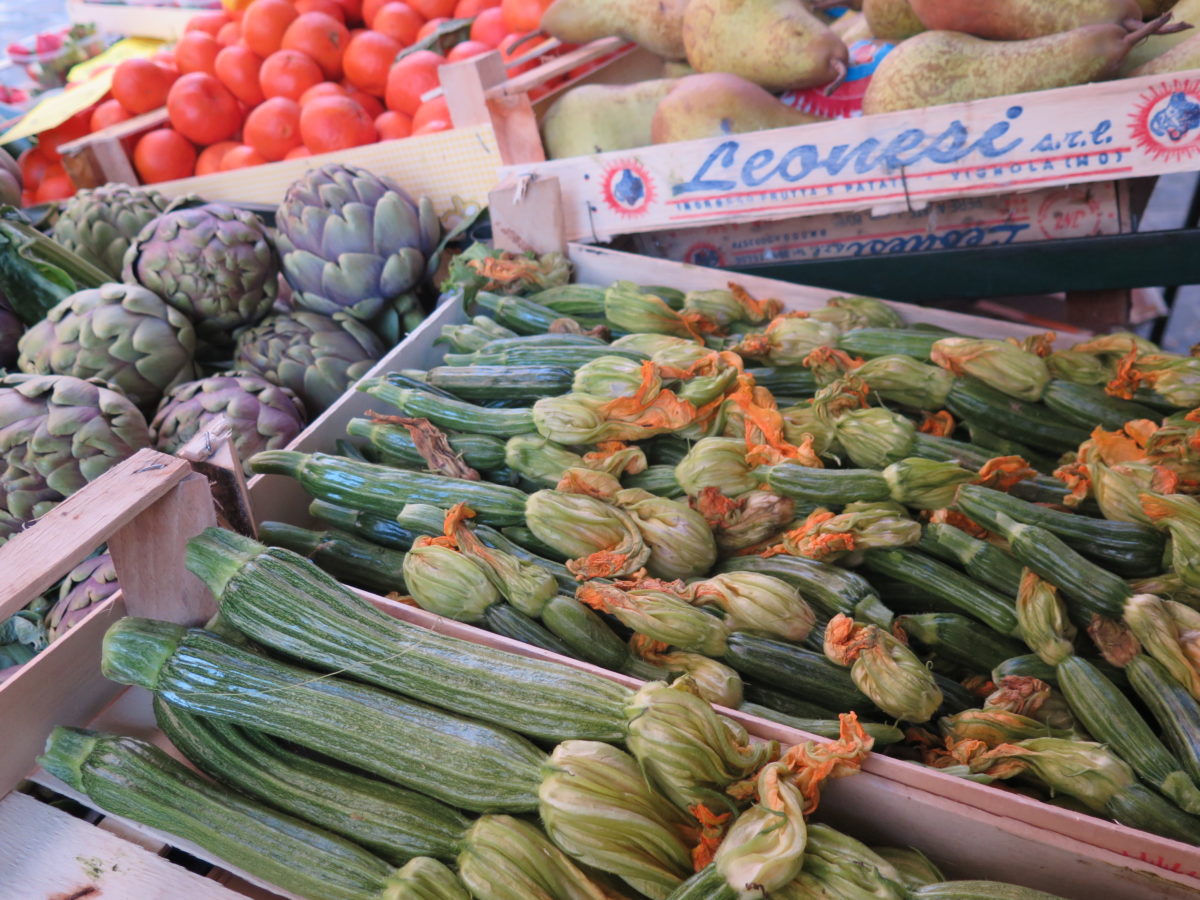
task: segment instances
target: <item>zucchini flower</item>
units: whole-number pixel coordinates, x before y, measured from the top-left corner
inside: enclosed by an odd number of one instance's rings
[[[757,803],[735,820],[716,852],[714,862],[716,869],[739,897],[772,896],[796,878],[803,866],[808,830],[804,816],[805,796],[792,781],[792,770],[783,762],[766,765],[758,775],[756,781]]]
[[[1200,358],[1177,356],[1158,353],[1137,358],[1132,364],[1135,382],[1150,388],[1166,402],[1179,408],[1193,409],[1200,405]]]
[[[1139,355],[1156,354],[1162,352],[1158,345],[1131,332],[1115,332],[1094,337],[1086,341],[1075,344],[1072,348],[1073,352],[1086,353],[1101,357],[1104,361],[1114,366],[1118,361],[1135,351]]]
[[[1174,600],[1188,606],[1195,608],[1200,608],[1200,590],[1194,589],[1184,584],[1180,578],[1173,572],[1168,572],[1160,575],[1130,581],[1130,586],[1135,594],[1151,594],[1164,599]]]
[[[650,787],[633,757],[608,743],[573,740],[559,743],[543,768],[544,776],[538,792],[540,818],[550,838],[571,857],[585,864],[640,884],[654,885],[660,897],[666,895],[691,874],[690,851],[681,838],[688,823],[681,812]]]
[[[664,334],[640,332],[625,335],[612,342],[610,346],[615,349],[641,354],[652,359],[661,354],[665,357],[673,352],[682,353],[694,353],[688,364],[711,351],[694,340],[676,337]]]
[[[785,314],[775,318],[762,333],[748,334],[732,349],[743,357],[759,360],[773,367],[800,366],[808,355],[821,346],[835,345],[841,332],[837,326],[811,318]]]
[[[856,551],[913,546],[921,541],[921,524],[910,518],[902,507],[892,502],[875,502],[859,501],[847,505],[840,515],[825,509],[814,510],[800,527],[784,534],[781,543],[764,551],[764,556],[783,554],[825,561]]]
[[[1186,688],[1193,697],[1200,699],[1200,612],[1174,601],[1165,601],[1151,595],[1136,595],[1125,603],[1124,620],[1147,653],[1162,665],[1175,680]]]
[[[645,546],[651,551],[646,566],[651,576],[670,580],[692,578],[708,572],[716,562],[717,550],[712,531],[702,516],[685,504],[655,495],[641,489],[632,488],[618,491],[614,502],[630,516],[640,531]]]
[[[719,551],[726,555],[760,544],[780,532],[794,519],[795,503],[792,499],[779,496],[769,491],[750,491],[735,499],[727,498],[717,487],[707,487],[691,501],[692,507],[702,515],[712,531]]]
[[[911,420],[883,408],[852,409],[838,416],[835,421],[835,432],[837,444],[843,449],[855,466],[880,470],[890,464],[912,456],[916,438],[916,428]]]
[[[916,723],[927,722],[943,701],[943,696],[932,674],[910,649],[886,631],[874,625],[860,626],[843,613],[832,619],[826,627],[824,639],[825,656],[836,664],[849,667],[856,686],[882,710],[889,715]]]
[[[688,497],[696,497],[709,488],[717,490],[729,496],[739,496],[757,488],[760,480],[752,474],[755,467],[746,462],[746,445],[740,437],[730,436],[715,436],[703,438],[691,445],[686,454],[677,464],[675,470],[675,478]]]
[[[650,548],[645,544],[638,526],[628,514],[609,503],[588,496],[544,489],[531,495],[526,504],[526,523],[538,539],[570,559],[567,566],[574,575],[585,577],[611,577],[631,574],[644,567],[650,556]]]
[[[698,407],[702,407],[723,397],[736,383],[741,372],[737,367],[725,365],[718,362],[714,367],[715,370],[708,374],[697,374],[686,377],[676,391],[679,397]]]
[[[778,299],[757,300],[737,284],[729,283],[728,290],[693,291],[686,294],[683,303],[684,310],[699,313],[724,328],[740,323],[755,325],[769,321],[782,312],[782,304]]]
[[[658,682],[647,683],[635,694],[625,711],[628,719],[626,746],[638,761],[649,781],[681,810],[703,803],[714,810],[730,807],[730,802],[723,792],[727,786],[748,776],[779,755],[776,742],[751,743],[744,730],[731,721],[718,715],[708,703],[695,694],[690,680],[686,676],[676,680],[671,686]]]
[[[812,314],[814,318],[821,318],[821,314],[835,309],[849,311],[855,315],[854,324],[843,328],[844,331],[853,328],[902,328],[906,324],[897,312],[888,304],[878,299],[862,296],[844,296],[830,298],[824,310],[818,310]],[[836,321],[830,318],[824,318],[823,321]]]
[[[1111,466],[1095,458],[1090,458],[1087,463],[1092,492],[1105,518],[1110,520],[1145,524],[1153,524],[1142,508],[1140,496],[1146,493],[1172,493],[1178,484],[1178,479],[1166,468],[1138,462],[1132,462]]]
[[[630,640],[630,649],[635,658],[660,671],[659,681],[668,675],[673,676],[686,675],[691,679],[699,696],[710,703],[732,709],[739,709],[743,702],[744,686],[740,675],[727,665],[704,655],[680,650],[669,651],[669,645],[635,633]]]
[[[998,688],[985,699],[984,708],[988,710],[1010,711],[1042,723],[1051,729],[1050,737],[1059,732],[1069,732],[1079,739],[1087,739],[1064,697],[1047,683],[1031,676],[1010,676],[1001,677]]]
[[[937,410],[943,408],[954,381],[954,376],[944,369],[924,364],[909,356],[895,355],[877,357],[867,361],[855,371],[855,375],[867,385],[873,393],[886,402],[923,410]]]
[[[781,579],[755,572],[732,572],[718,575],[690,586],[692,602],[698,604],[713,604],[725,612],[727,624],[731,630],[760,634],[800,643],[811,633],[816,621],[815,613],[796,588]]]
[[[1193,497],[1178,494],[1166,495],[1142,494],[1141,500],[1144,511],[1154,525],[1168,531],[1171,537],[1170,548],[1172,569],[1187,586],[1200,590],[1200,501]]]
[[[902,884],[912,889],[945,881],[944,875],[931,860],[918,850],[914,848],[884,847],[873,847],[873,852],[892,866]]]
[[[417,857],[410,860],[394,874],[383,900],[471,900],[470,895],[456,874],[442,863],[430,857]]]
[[[626,591],[613,585],[588,582],[577,587],[576,596],[581,602],[595,610],[611,614],[632,630],[653,640],[715,658],[723,656],[726,651],[729,628],[724,621],[691,605],[673,593],[655,589],[638,589]]]
[[[784,436],[789,443],[799,447],[808,447],[817,458],[840,455],[841,449],[837,443],[836,428],[834,424],[821,416],[812,405],[787,407],[780,410],[784,424]]]
[[[692,367],[700,365],[702,360],[714,356],[714,352],[704,345],[688,340],[658,336],[669,341],[653,351],[650,355],[652,362],[668,371],[677,373],[672,377],[689,377],[682,374],[688,372]]]
[[[888,465],[882,473],[889,486],[892,499],[905,506],[931,510],[942,509],[954,505],[958,486],[975,480],[977,474],[952,463],[913,457]]]
[[[1093,354],[1081,352],[1077,350],[1059,350],[1050,354],[1045,361],[1052,378],[1083,385],[1104,385],[1115,375],[1115,368],[1105,365],[1101,358]]]
[[[933,362],[956,375],[975,377],[994,388],[1016,398],[1035,402],[1040,400],[1051,377],[1044,359],[1002,340],[955,337],[940,340],[933,345],[931,356]]]
[[[431,542],[429,538],[420,538],[405,556],[402,568],[407,589],[421,608],[453,620],[470,623],[481,622],[485,610],[501,600],[500,595],[489,579],[487,574],[479,564],[453,549]]]
[[[552,896],[556,900],[605,900],[605,893],[534,825],[524,820],[505,815],[485,815],[477,820],[465,834],[462,849],[457,860],[459,875],[476,900],[527,900]]]
[[[505,464],[526,480],[544,487],[552,487],[558,483],[567,469],[584,466],[583,457],[555,442],[538,434],[521,434],[508,439],[505,448]]]
[[[612,439],[635,439],[652,436],[635,431],[627,435],[620,428],[611,428],[602,411],[607,401],[603,398],[581,393],[569,393],[560,396],[543,398],[536,401],[533,407],[535,426],[539,434],[562,445],[584,445]]]
[[[609,287],[605,294],[604,313],[606,320],[615,328],[632,333],[658,333],[702,341],[702,334],[715,333],[721,330],[718,324],[695,312],[680,312],[673,309],[659,297],[644,291],[631,282],[619,281]]]
[[[810,824],[802,869],[793,885],[779,894],[780,898],[849,898],[887,900],[906,900],[908,894],[902,874],[891,863],[862,843],[824,824]]]
[[[1072,732],[1056,729],[1052,729],[1042,722],[1017,713],[999,709],[970,709],[951,716],[942,717],[938,724],[941,734],[957,742],[967,740],[981,741],[991,748],[1003,744],[1041,737],[1072,738]]]
[[[1069,620],[1065,603],[1059,596],[1057,588],[1027,568],[1023,573],[1015,607],[1020,633],[1028,647],[1044,662],[1054,667],[1074,653],[1073,642],[1077,631]]]
[[[1054,792],[1072,796],[1097,813],[1107,814],[1107,806],[1116,794],[1135,785],[1137,780],[1129,766],[1100,744],[1056,738],[1036,738],[1013,744],[1002,744],[972,759],[970,765],[973,772],[1005,779],[1023,774],[1031,776]]]
[[[634,360],[618,356],[600,356],[586,363],[576,370],[572,390],[576,393],[607,399],[632,396],[643,386],[642,364]],[[661,388],[661,378],[656,386]]]

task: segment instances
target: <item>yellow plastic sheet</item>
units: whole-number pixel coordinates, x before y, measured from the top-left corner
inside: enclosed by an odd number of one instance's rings
[[[151,56],[165,44],[162,40],[142,37],[130,37],[117,42],[96,57],[78,64],[69,71],[67,79],[71,83],[88,80],[96,70],[108,65],[115,66],[126,59]]]

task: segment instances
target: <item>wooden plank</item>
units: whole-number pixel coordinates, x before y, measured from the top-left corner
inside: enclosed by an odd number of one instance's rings
[[[222,525],[240,533],[255,537],[256,531],[250,508],[244,469],[235,447],[231,425],[222,415],[206,429],[193,437],[176,455],[188,461],[196,471],[208,479],[218,517]]]
[[[506,181],[489,194],[489,204],[493,227],[493,242],[497,248],[521,253],[532,252],[540,255],[551,252],[566,252],[564,229],[562,196],[558,179],[526,176]]]
[[[144,449],[114,467],[90,484],[85,492],[77,492],[0,547],[0,619],[14,613],[50,587],[68,571],[96,550],[111,534],[168,493],[189,471],[189,463],[150,449]]]
[[[143,131],[160,127],[169,123],[167,109],[163,107],[114,124],[59,147],[59,152],[64,155],[71,155],[81,150],[87,145],[130,137]]]
[[[64,154],[62,160],[64,167],[77,188],[95,188],[111,182],[135,185],[140,183],[120,140],[111,137],[90,141],[68,154]]]
[[[186,570],[185,563],[186,544],[189,539],[217,522],[207,478],[197,473],[190,473],[170,492],[108,538],[108,544],[129,614],[200,626],[217,612],[216,601],[201,580]]]
[[[0,868],[0,896],[17,900],[67,900],[91,898],[121,900],[245,900],[241,894],[172,863],[147,850],[25,794],[13,793],[0,800],[0,857],[6,861]]]
[[[461,62],[440,66],[438,73],[454,127],[463,127],[485,125],[491,123],[485,94],[488,89],[503,82],[507,77],[502,56],[499,52],[494,51]]]
[[[1118,80],[1036,93],[604,154],[504,169],[504,178],[530,174],[560,177],[564,196],[566,231],[569,240],[604,241],[615,235],[708,224],[757,221],[894,204],[909,209],[940,199],[973,196],[1194,170],[1200,157],[1200,130],[1189,120],[1166,129],[1161,123],[1179,107],[1200,107],[1199,70],[1173,75]]]
[[[541,85],[582,65],[629,46],[627,42],[620,38],[612,37],[598,39],[559,57],[554,58],[535,69],[508,80],[492,89],[490,95],[502,95],[513,96],[525,93]]]
[[[34,767],[34,759],[42,751],[46,737],[56,724],[84,726],[121,690],[121,686],[107,680],[100,673],[101,642],[108,627],[126,612],[120,592],[106,601],[0,685],[0,720],[3,724],[4,744],[0,759],[0,796],[13,789]]]

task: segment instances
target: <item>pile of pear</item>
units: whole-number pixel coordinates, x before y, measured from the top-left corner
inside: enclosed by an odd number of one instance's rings
[[[863,101],[864,116],[1071,86],[1112,78],[1157,75],[1200,68],[1199,0],[555,0],[542,17],[541,30],[563,41],[580,44],[612,35],[637,44],[664,60],[663,78],[626,85],[587,84],[565,92],[544,114],[541,128],[548,157],[553,159],[822,122],[778,100],[781,93],[838,86],[847,74],[849,46],[860,40],[875,39],[896,44],[877,67]],[[823,11],[837,4],[852,11],[833,19]]]

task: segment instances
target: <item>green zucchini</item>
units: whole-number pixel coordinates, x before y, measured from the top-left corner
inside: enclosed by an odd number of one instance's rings
[[[1119,823],[1128,827],[1163,836],[1193,846],[1200,845],[1200,824],[1195,817],[1184,812],[1154,792],[1139,784],[1132,784],[1115,793],[1106,803],[1106,812]]]
[[[558,638],[539,622],[507,603],[494,603],[483,612],[483,624],[490,632],[568,657],[575,657],[570,647]]]
[[[623,671],[627,666],[631,655],[628,647],[599,615],[572,596],[558,594],[547,603],[542,612],[542,624],[553,634],[570,648],[569,655],[613,671]]]
[[[927,592],[921,585],[887,577],[873,572],[870,576],[870,582],[877,591],[888,608],[899,614],[948,613],[958,613],[959,607]]]
[[[852,355],[870,358],[881,356],[904,355],[926,362],[931,361],[933,344],[947,336],[943,333],[914,328],[859,328],[845,332],[838,340],[838,348]]]
[[[385,453],[410,467],[415,466],[425,467],[428,461],[419,453],[408,429],[399,425],[357,417],[350,420],[346,428],[348,435],[364,440],[379,452]],[[485,471],[495,470],[505,466],[504,442],[483,434],[447,434],[450,446],[472,468]]]
[[[497,349],[482,349],[469,354],[446,354],[443,361],[448,366],[489,365],[512,366],[561,366],[573,371],[599,357],[614,355],[641,362],[649,357],[639,352],[615,348],[601,342],[596,343],[551,345],[513,346]]]
[[[547,740],[583,739],[621,740],[626,732],[624,709],[631,692],[615,683],[553,663],[528,659],[414,626],[383,614],[300,557],[215,528],[189,541],[187,566],[209,586],[221,607],[221,615],[236,628],[273,651],[326,671],[337,671],[460,714],[499,724]]]
[[[427,376],[429,384],[446,390],[458,398],[469,401],[479,401],[496,399],[533,401],[542,397],[555,396],[571,391],[573,381],[573,371],[567,368],[555,366],[480,366],[441,366],[430,369]]]
[[[512,542],[524,548],[529,552],[548,559],[561,563],[569,559],[557,550],[542,541],[529,529],[523,525],[515,525],[502,528],[501,533]]]
[[[1110,396],[1103,387],[1095,385],[1083,385],[1061,380],[1051,380],[1046,389],[1041,402],[1068,421],[1082,428],[1091,429],[1100,426],[1112,430],[1119,430],[1128,422],[1140,419],[1147,419],[1157,422],[1161,417],[1157,411],[1139,403]]]
[[[420,533],[401,526],[393,519],[375,515],[321,500],[313,500],[309,506],[309,514],[323,522],[342,530],[356,535],[382,547],[398,550],[409,550]]]
[[[833,719],[837,716],[836,712],[788,693],[766,685],[747,682],[744,686],[744,693],[747,699],[758,705],[795,718],[822,719]]]
[[[1010,438],[999,435],[987,429],[972,419],[966,419],[963,423],[966,427],[972,443],[988,451],[994,456],[1017,456],[1022,458],[1041,474],[1052,474],[1058,464],[1055,457],[1044,454],[1025,444]]]
[[[917,432],[911,455],[937,461],[952,462],[978,472],[995,454],[969,443]],[[1011,490],[1012,495],[1036,503],[1062,503],[1069,493],[1064,484],[1051,476],[1040,473],[1034,477],[1017,483]]]
[[[953,715],[978,705],[978,700],[957,681],[936,671],[931,674],[943,696],[943,702],[936,715]]]
[[[465,502],[477,515],[480,522],[501,526],[523,522],[526,494],[516,488],[355,461],[320,453],[308,454],[295,451],[271,450],[258,453],[248,463],[255,473],[285,475],[296,479],[310,496],[332,503],[384,516],[396,516],[408,503],[424,503],[448,509],[458,502]]]
[[[970,536],[954,526],[933,523],[925,525],[918,549],[944,561],[954,563],[972,577],[1007,596],[1015,597],[1019,591],[1023,568],[1021,564],[1003,550],[989,543]]]
[[[679,484],[675,474],[675,466],[658,465],[649,467],[641,473],[623,476],[621,480],[624,488],[638,488],[660,496],[673,499],[684,496],[684,490]]]
[[[491,435],[504,438],[535,431],[532,408],[493,409],[462,401],[437,397],[422,391],[397,387],[389,382],[390,375],[360,381],[355,388],[393,406],[407,416],[426,418],[440,428],[470,433]]]
[[[503,351],[516,348],[549,347],[559,348],[570,347],[584,347],[608,349],[608,343],[599,338],[587,335],[573,334],[544,333],[540,334],[495,339],[481,349],[485,352]]]
[[[565,316],[603,319],[604,314],[604,297],[607,287],[591,284],[573,283],[549,288],[530,295],[528,299]]]
[[[671,434],[667,434],[650,439],[643,444],[650,465],[664,465],[675,466],[686,457],[692,446],[692,441]]]
[[[479,722],[336,676],[316,677],[313,672],[249,652],[204,631],[146,619],[123,618],[110,627],[103,642],[102,671],[109,679],[155,691],[169,703],[191,711],[271,734],[460,808],[475,811],[533,811],[546,755],[525,739],[505,729]]]
[[[989,629],[980,628],[976,621],[958,614],[926,613],[896,617],[896,626],[919,644],[933,650],[937,656],[971,672],[989,672],[996,666],[1021,653],[1024,647],[1020,642],[1008,639]]]
[[[220,720],[198,716],[155,697],[154,708],[157,725],[192,764],[214,779],[261,801],[349,839],[396,866],[420,855],[451,861],[471,820],[460,812],[429,797],[286,749],[276,738]]]
[[[265,544],[284,548],[310,559],[323,570],[344,583],[383,595],[394,592],[407,593],[401,568],[405,553],[375,545],[350,533],[333,530],[317,532],[281,522],[265,521],[259,525],[259,536]]]
[[[1034,654],[1023,654],[1004,661],[992,669],[992,680],[998,684],[1006,677],[1011,676],[1036,678],[1053,686],[1058,686],[1058,680],[1055,668],[1042,660]]]
[[[737,900],[738,894],[728,883],[724,875],[718,872],[715,864],[711,864],[686,880],[667,896],[665,900]]]
[[[383,900],[394,885],[395,870],[383,860],[347,840],[200,777],[153,745],[133,738],[59,726],[50,735],[38,764],[75,790],[85,794],[100,809],[194,843],[213,856],[275,886],[303,896],[333,900]]]
[[[727,638],[727,649],[721,660],[750,680],[774,687],[838,712],[853,711],[878,715],[878,710],[856,687],[848,670],[831,662],[823,655],[806,650],[795,644],[734,631]]]
[[[1124,668],[1130,685],[1154,718],[1167,744],[1193,780],[1200,783],[1200,706],[1187,689],[1173,678],[1159,662],[1143,653],[1138,653]]]
[[[501,295],[480,290],[475,297],[475,306],[482,308],[500,324],[522,335],[531,335],[548,333],[552,324],[557,320],[565,317],[562,313],[547,307],[529,298],[512,295]]]
[[[1074,549],[1129,579],[1159,574],[1166,540],[1156,528],[1136,523],[1112,521],[1056,510],[978,485],[965,485],[959,489],[956,505],[960,511],[989,530],[994,530],[988,522],[994,522],[997,513],[1001,513],[1018,522],[1043,528],[1057,536]]]
[[[830,739],[836,739],[840,736],[841,723],[837,717],[818,719],[794,717],[767,707],[743,702],[738,711],[751,715],[811,734]],[[903,732],[894,726],[870,722],[859,722],[866,733],[873,738],[877,746],[885,746],[901,742],[904,738]]]
[[[807,503],[827,504],[839,506],[859,501],[876,502],[889,499],[891,495],[889,484],[880,472],[872,469],[834,469],[814,468],[792,463],[782,463],[777,465],[760,467],[753,472],[775,493]]]
[[[955,380],[947,399],[947,408],[958,418],[970,421],[996,435],[1056,454],[1077,450],[1079,445],[1088,439],[1090,431],[1063,420],[1061,416],[1040,404],[1018,400],[973,378],[960,377]]]
[[[1058,896],[1030,888],[994,881],[973,880],[942,882],[909,889],[907,896],[908,900],[1062,900]]]
[[[768,389],[777,398],[786,396],[807,397],[813,396],[817,389],[816,379],[812,371],[802,366],[789,366],[787,367],[760,367],[747,369],[746,374],[753,376],[757,386]]]
[[[857,614],[859,610],[878,605],[878,595],[869,582],[860,575],[842,568],[802,557],[780,555],[766,559],[756,556],[741,556],[728,558],[719,563],[718,572],[748,571],[777,577],[791,584],[823,612],[831,617],[840,613],[865,619]],[[885,626],[890,627],[889,615]]]

